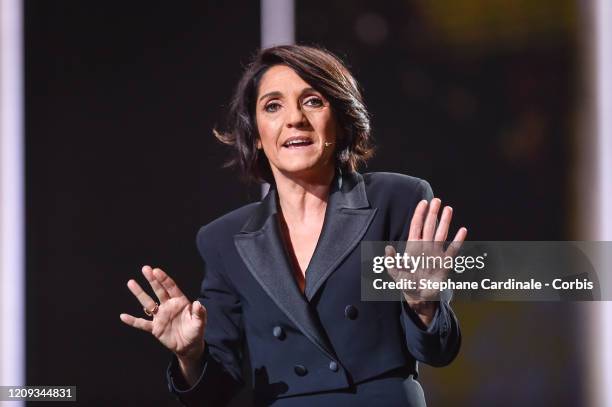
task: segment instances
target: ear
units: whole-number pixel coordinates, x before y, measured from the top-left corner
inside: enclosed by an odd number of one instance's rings
[[[260,150],[262,149],[262,145],[261,140],[260,138],[257,138],[256,147],[259,151]]]

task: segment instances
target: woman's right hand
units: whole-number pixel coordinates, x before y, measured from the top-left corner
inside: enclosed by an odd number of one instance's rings
[[[204,334],[207,317],[207,311],[199,301],[191,302],[183,293],[172,279],[162,269],[143,266],[142,272],[159,300],[159,305],[151,320],[132,316],[124,313],[120,315],[120,319],[128,325],[153,334],[162,344],[176,354],[181,364],[191,361],[196,363],[201,357],[204,350]],[[140,286],[134,279],[128,281],[127,286],[143,307],[150,311],[155,309],[156,303]]]

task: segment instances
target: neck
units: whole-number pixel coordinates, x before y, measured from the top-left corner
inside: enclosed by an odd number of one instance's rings
[[[328,198],[332,181],[335,175],[335,170],[333,166],[325,168],[325,171],[320,171],[315,174],[309,174],[308,176],[283,173],[279,172],[274,174],[275,181],[279,199],[280,210],[283,218],[289,222],[306,223],[311,219],[315,218],[325,213]]]

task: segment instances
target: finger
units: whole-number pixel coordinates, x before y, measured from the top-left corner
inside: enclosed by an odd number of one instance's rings
[[[172,278],[169,277],[164,271],[159,268],[153,269],[153,274],[158,281],[159,281],[171,298],[175,298],[185,296],[182,292],[178,287]]]
[[[207,318],[207,314],[206,310],[202,304],[198,301],[197,300],[192,303],[191,311],[192,317],[200,320],[205,322],[206,323]]]
[[[441,205],[441,200],[438,198],[433,198],[429,206],[429,209],[423,228],[422,240],[427,241],[432,241],[433,239],[436,226],[439,209]]]
[[[392,245],[388,245],[386,246],[385,247],[385,256],[388,257],[395,258],[395,257],[397,253],[395,249]],[[385,267],[388,269],[395,269],[395,267],[386,267],[386,263],[385,262]]]
[[[153,274],[153,269],[149,266],[145,266],[141,269],[143,274],[151,286],[160,302],[161,304],[170,298],[166,290],[155,277]]]
[[[396,255],[396,251],[394,247],[390,245],[386,245],[384,249],[385,251],[385,268],[388,270],[394,267],[387,267],[386,258],[389,257],[393,257]]]
[[[455,236],[455,237],[453,241],[449,246],[447,250],[447,254],[454,257],[459,251],[467,235],[467,230],[465,227],[461,227]]]
[[[391,245],[386,245],[385,248],[385,255],[390,257],[394,257],[396,255],[396,251],[394,247]]]
[[[132,279],[128,281],[127,285],[129,289],[136,297],[142,306],[149,310],[153,310],[156,304],[152,298],[147,294],[135,280]]]
[[[387,267],[385,262],[385,267],[388,273],[392,278],[394,280],[396,280],[399,275],[399,271],[394,267]],[[388,246],[385,246],[385,256],[388,257],[395,257],[396,255],[396,251],[394,247],[390,245],[386,245]]]
[[[147,332],[152,333],[153,325],[152,321],[141,318],[135,318],[134,316],[127,314],[120,314],[120,318],[124,323],[128,325]]]
[[[450,225],[452,217],[453,211],[452,207],[446,206],[443,210],[439,225],[436,231],[434,240],[438,242],[444,242],[447,238]]]
[[[413,241],[420,240],[422,235],[422,230],[427,209],[428,205],[429,204],[427,200],[422,200],[415,209],[411,222],[408,240]]]

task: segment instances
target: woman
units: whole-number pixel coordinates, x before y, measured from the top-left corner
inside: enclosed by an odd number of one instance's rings
[[[246,70],[238,86],[230,109],[230,132],[216,136],[234,148],[234,163],[249,177],[270,182],[271,188],[264,199],[233,211],[199,229],[196,243],[206,266],[199,299],[191,303],[164,270],[144,266],[142,272],[158,298],[159,305],[132,279],[127,284],[152,320],[121,314],[122,322],[151,333],[174,354],[167,372],[169,387],[185,405],[225,405],[245,383],[241,370],[244,346],[248,345],[254,400],[256,405],[295,406],[399,406],[424,405],[422,390],[415,380],[417,361],[441,367],[453,361],[460,347],[460,329],[448,301],[424,301],[408,294],[403,302],[361,302],[360,297],[360,241],[445,241],[453,211],[444,207],[439,224],[436,228],[441,205],[426,181],[396,173],[357,173],[357,166],[371,156],[369,119],[357,84],[347,68],[333,55],[319,48],[300,46],[279,46],[260,51]],[[453,240],[462,243],[468,231],[462,227]]]

